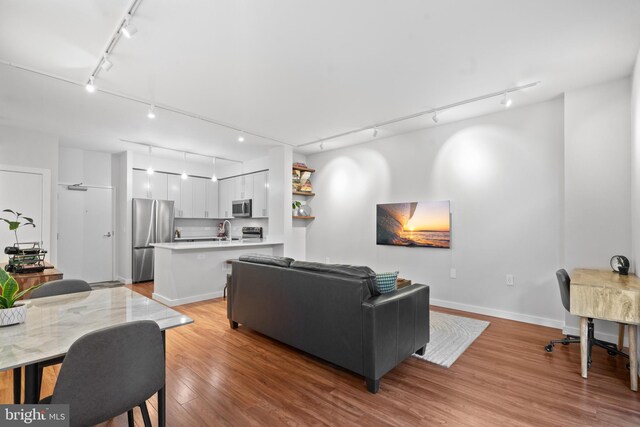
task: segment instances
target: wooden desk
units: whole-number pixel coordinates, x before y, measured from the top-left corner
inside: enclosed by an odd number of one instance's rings
[[[24,273],[20,274],[16,273],[10,273],[18,283],[21,290],[32,286],[56,280],[59,280],[63,278],[63,273],[54,268],[46,268],[44,271],[35,273]],[[0,263],[0,268],[4,269],[6,263]],[[54,267],[50,264],[45,262],[45,266],[50,267]]]
[[[581,357],[581,372],[583,378],[587,378],[587,365],[588,353],[587,330],[587,318],[602,319],[622,323],[628,325],[630,369],[630,386],[633,391],[637,391],[638,387],[637,354],[637,327],[640,323],[640,278],[634,275],[623,276],[608,270],[577,269],[572,272],[570,293],[571,297],[570,313],[580,317]]]

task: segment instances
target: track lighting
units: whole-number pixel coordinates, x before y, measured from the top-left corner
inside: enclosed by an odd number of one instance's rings
[[[438,111],[435,111],[432,117],[433,122],[437,124],[439,122],[438,115]]]
[[[94,83],[94,76],[91,76],[85,87],[86,91],[90,93],[94,93],[96,89]]]
[[[152,166],[149,166],[146,171],[148,175],[153,175],[154,173],[154,168],[153,170]]]
[[[106,71],[108,71],[113,67],[113,63],[108,59],[108,55],[106,53],[103,58],[103,60],[101,64],[101,68]]]
[[[188,178],[188,176],[186,172],[186,152],[184,152],[183,155],[183,171],[181,175],[181,179],[183,180],[187,180]]]
[[[507,92],[505,90],[503,98],[501,101],[501,104],[506,108],[510,107],[512,104],[512,99],[507,96]]]
[[[373,129],[373,136],[374,138],[377,137],[378,133],[378,131],[377,127]]]
[[[243,136],[239,136],[238,138],[238,142],[242,143],[245,140]]]
[[[131,39],[137,32],[138,31],[136,26],[130,23],[131,17],[130,13],[125,20],[125,22],[121,30],[123,35],[128,38]]]
[[[149,119],[153,119],[156,117],[155,113],[155,109],[154,105],[150,105],[149,109],[148,110],[147,116]]]
[[[319,146],[320,150],[324,150],[324,142],[321,142]]]

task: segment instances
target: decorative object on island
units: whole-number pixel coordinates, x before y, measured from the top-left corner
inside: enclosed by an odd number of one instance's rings
[[[440,248],[450,248],[450,201],[432,201],[430,202],[419,202],[384,204],[377,204],[377,245],[383,245],[431,247]]]
[[[27,226],[36,227],[32,218],[26,217],[22,213],[8,209],[4,209],[3,212],[10,213],[16,217],[11,219],[1,218],[0,219],[8,224],[9,230],[14,232],[16,243],[12,246],[6,246],[3,252],[9,256],[9,262],[5,265],[5,270],[14,273],[23,273],[40,272],[44,271],[45,267],[44,261],[47,251],[41,248],[39,242],[26,242],[20,243],[18,237],[18,229]]]
[[[622,255],[614,255],[610,261],[610,265],[613,271],[618,273],[622,275],[628,275],[630,264],[628,258]]]
[[[0,268],[0,326],[7,326],[22,323],[26,320],[26,305],[22,304],[17,304],[17,301],[27,293],[41,286],[42,285],[36,285],[24,290],[20,291],[18,284],[12,276]]]

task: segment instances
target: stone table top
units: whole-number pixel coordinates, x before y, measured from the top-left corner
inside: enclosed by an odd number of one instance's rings
[[[72,343],[85,334],[107,327],[140,320],[153,320],[164,330],[192,323],[192,319],[172,309],[123,287],[118,287],[21,301],[27,304],[27,319],[25,323],[0,328],[0,371],[35,363],[65,355]]]

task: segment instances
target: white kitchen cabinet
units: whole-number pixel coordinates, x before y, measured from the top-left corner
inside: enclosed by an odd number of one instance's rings
[[[184,180],[181,179],[181,193],[180,197],[181,203],[181,217],[188,218],[194,218],[194,206],[193,202],[194,182],[193,178],[191,178]]]
[[[235,185],[235,181],[232,179],[227,179],[219,181],[218,191],[219,193],[218,201],[219,201],[218,211],[219,211],[218,217],[222,219],[228,218],[232,218],[232,202],[234,195]]]
[[[164,173],[155,173],[152,175],[148,175],[149,185],[149,194],[151,199],[162,200],[168,200],[168,174]],[[146,174],[146,170],[144,173]]]
[[[150,191],[149,181],[148,179],[149,175],[145,171],[141,170],[133,170],[132,173],[133,180],[132,197],[135,198],[140,198],[147,199],[151,198]]]
[[[206,218],[206,187],[207,181],[203,178],[189,178],[190,181],[192,181],[192,187],[193,191],[192,195],[193,199],[193,209],[192,218]]]
[[[257,218],[263,218],[268,217],[268,171],[252,174],[252,217]]]
[[[181,177],[178,175],[171,175],[171,174],[167,176],[168,180],[168,200],[174,201],[174,214],[176,218],[182,217],[181,198]]]
[[[252,199],[254,194],[254,178],[256,174],[250,174],[242,177],[242,182],[241,195],[240,200],[248,199]]]
[[[218,183],[210,180],[206,180],[205,184],[206,190],[205,213],[205,218],[216,218],[219,216],[218,201],[219,196],[218,191]]]

